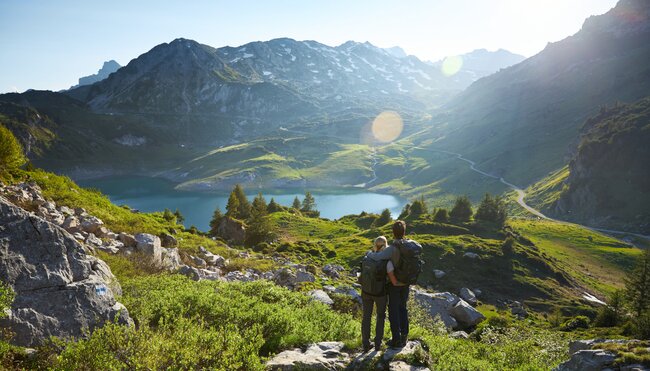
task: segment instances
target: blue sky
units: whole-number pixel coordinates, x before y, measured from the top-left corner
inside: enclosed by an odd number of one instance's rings
[[[0,92],[23,91],[29,88],[59,90],[73,86],[79,77],[95,73],[105,60],[115,59],[123,65],[156,45],[180,37],[189,38],[216,47],[227,45],[236,46],[252,41],[286,37],[302,40],[315,40],[330,45],[338,45],[348,40],[367,41],[382,47],[399,46],[424,60],[437,60],[445,56],[465,53],[478,48],[493,50],[501,48],[527,56],[535,55],[549,42],[557,41],[578,31],[586,17],[605,12],[615,5],[616,0],[473,0],[413,0],[391,1],[386,0],[252,1],[247,0],[225,1],[98,1],[62,0],[58,1],[0,0]]]

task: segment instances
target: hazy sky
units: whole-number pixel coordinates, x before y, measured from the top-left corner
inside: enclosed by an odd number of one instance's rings
[[[23,91],[29,88],[59,90],[75,85],[79,77],[95,73],[106,60],[114,59],[123,65],[156,45],[180,37],[189,38],[216,47],[227,45],[236,46],[252,41],[286,37],[302,40],[315,40],[330,45],[338,45],[348,40],[367,41],[381,47],[399,46],[424,60],[437,60],[444,56],[460,54],[479,48],[494,50],[501,48],[529,57],[542,50],[548,42],[558,41],[578,31],[586,17],[605,12],[615,5],[616,0],[419,0],[306,0],[162,1],[131,0],[127,1],[58,0],[0,0],[0,92]]]

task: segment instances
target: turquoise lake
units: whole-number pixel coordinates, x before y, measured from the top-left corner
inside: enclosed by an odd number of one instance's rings
[[[184,225],[188,227],[194,225],[201,230],[207,231],[210,219],[216,207],[220,207],[224,212],[227,201],[228,195],[210,193],[174,190],[174,184],[160,178],[140,177],[112,177],[107,178],[77,181],[81,186],[94,188],[99,190],[110,198],[112,202],[118,205],[126,205],[144,212],[162,211],[167,208],[173,211],[179,209],[185,218]],[[346,189],[332,189],[330,190],[311,190],[316,200],[317,208],[321,213],[321,218],[336,219],[348,214],[357,214],[363,211],[375,213],[379,213],[387,207],[396,218],[407,201],[393,195],[373,193],[362,190]],[[293,190],[261,190],[267,201],[272,197],[281,205],[290,206],[297,195],[302,200],[305,191]],[[247,190],[247,194],[251,200],[258,193]]]

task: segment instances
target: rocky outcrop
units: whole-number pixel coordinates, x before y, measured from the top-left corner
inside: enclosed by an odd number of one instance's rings
[[[432,318],[439,318],[448,329],[464,329],[473,327],[485,319],[483,315],[462,299],[455,295],[449,292],[435,293],[429,293],[421,290],[413,289],[412,291],[416,302],[426,310]]]
[[[322,342],[309,345],[305,350],[299,349],[288,350],[280,353],[267,362],[267,369],[272,370],[280,370],[284,371],[293,370],[343,370],[347,365],[349,361],[349,355],[342,352],[344,344],[340,342]]]
[[[461,288],[460,293],[459,291],[459,296],[468,303],[474,307],[477,303],[477,299],[475,293],[471,290],[467,288]]]
[[[89,255],[89,251],[70,234],[54,224],[19,207],[0,195],[0,279],[14,290],[16,295],[8,316],[0,322],[0,326],[8,328],[16,333],[11,342],[23,346],[35,346],[50,336],[75,337],[82,336],[84,329],[92,329],[114,320],[125,325],[131,322],[127,309],[114,298],[119,292],[119,285],[105,263],[93,256]]]
[[[614,364],[618,357],[617,351],[603,349],[603,345],[609,345],[616,344],[621,346],[626,345],[624,348],[632,348],[647,349],[648,344],[639,340],[617,339],[591,339],[572,341],[569,345],[569,349],[570,359],[558,366],[554,371],[596,371],[608,369],[625,370],[635,370],[644,371],[650,369],[646,366],[637,364],[627,364],[618,361]]]
[[[162,258],[163,250],[160,238],[154,235],[145,233],[139,233],[134,236],[136,243],[136,250],[139,252],[150,256],[154,262],[162,264]]]
[[[246,235],[245,233],[246,229],[244,223],[235,219],[228,217],[223,217],[217,229],[217,234],[227,241],[235,244],[240,245],[244,243]]]

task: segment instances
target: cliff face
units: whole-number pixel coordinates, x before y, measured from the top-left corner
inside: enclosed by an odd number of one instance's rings
[[[570,174],[567,180],[568,188],[561,196],[554,208],[553,212],[584,224],[646,232],[650,232],[650,196],[647,191],[650,187],[650,169],[648,162],[650,155],[650,96],[630,105],[619,105],[609,109],[605,109],[585,123],[575,157],[571,161],[569,165]]]

